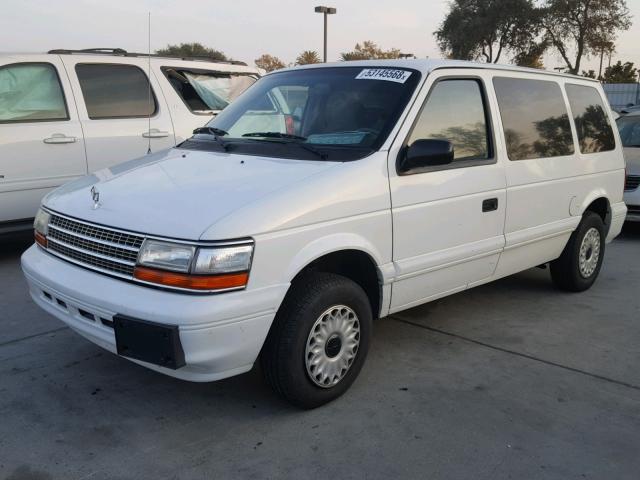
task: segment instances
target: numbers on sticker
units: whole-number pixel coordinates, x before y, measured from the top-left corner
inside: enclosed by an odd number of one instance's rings
[[[392,81],[394,82],[403,83],[411,76],[411,71],[395,69],[383,68],[381,69],[363,69],[356,77],[356,79],[371,79]]]

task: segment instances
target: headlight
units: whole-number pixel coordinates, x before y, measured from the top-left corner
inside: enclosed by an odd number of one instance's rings
[[[151,240],[146,240],[143,244],[139,253],[138,264],[158,268],[166,270],[182,272],[189,272],[190,265],[195,252],[195,246]]]
[[[198,247],[189,245],[153,240],[146,240],[141,248],[134,274],[135,278],[142,281],[182,289],[200,291],[210,291],[234,289],[245,287],[247,283],[253,252],[253,245],[247,245],[212,247]]]
[[[48,234],[48,226],[51,215],[43,209],[39,209],[35,217],[34,224],[34,230],[39,233],[45,236]]]
[[[36,243],[46,248],[47,246],[47,242],[48,226],[51,215],[43,209],[39,209],[34,220],[34,236]]]
[[[194,274],[218,274],[248,271],[250,266],[253,247],[249,245],[241,246],[217,248],[199,248],[193,271]]]

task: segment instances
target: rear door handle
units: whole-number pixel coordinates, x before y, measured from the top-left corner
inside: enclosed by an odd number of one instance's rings
[[[145,131],[142,135],[142,137],[147,138],[163,138],[167,137],[171,134],[170,133],[166,131],[162,131],[158,129],[151,129],[147,131]]]
[[[75,143],[77,140],[77,138],[72,136],[67,136],[63,134],[58,133],[54,133],[49,137],[42,140],[46,144],[60,144]]]
[[[487,199],[483,200],[482,205],[482,211],[485,212],[494,211],[498,209],[498,198],[489,198],[491,199]]]

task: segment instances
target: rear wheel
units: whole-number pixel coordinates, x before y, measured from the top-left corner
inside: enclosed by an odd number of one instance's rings
[[[595,212],[587,211],[578,227],[572,234],[561,256],[550,264],[553,283],[559,288],[568,291],[579,292],[588,289],[595,281],[601,268],[605,249],[605,227],[601,217]]]
[[[325,273],[315,273],[303,276],[293,284],[278,313],[261,354],[261,361],[266,378],[277,393],[295,405],[304,408],[314,408],[331,401],[343,394],[354,381],[363,365],[367,354],[371,330],[372,315],[368,297],[359,285],[349,279],[338,275]]]

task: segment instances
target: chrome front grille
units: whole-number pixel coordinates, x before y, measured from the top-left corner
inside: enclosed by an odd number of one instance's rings
[[[77,235],[87,237],[92,239],[105,241],[118,246],[134,248],[137,250],[141,247],[144,237],[137,235],[88,224],[52,214],[50,221],[49,226],[57,227]]]
[[[636,189],[640,186],[640,175],[627,175],[625,182],[625,185],[624,190],[627,191],[632,191]]]
[[[73,220],[52,213],[49,223],[47,238],[47,250],[64,258],[92,269],[125,277],[132,278],[138,253],[144,240],[143,236],[132,234]]]

